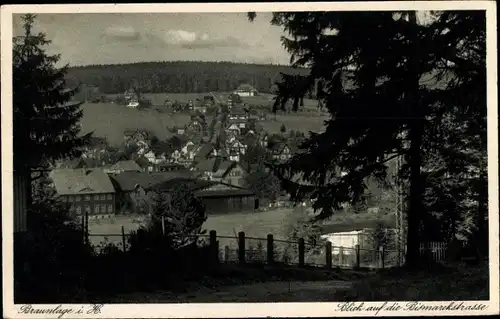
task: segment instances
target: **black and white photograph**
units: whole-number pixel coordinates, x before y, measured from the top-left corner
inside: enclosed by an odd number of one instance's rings
[[[498,117],[497,113],[496,4],[490,1],[355,2],[347,3],[281,3],[114,5],[2,5],[2,207],[4,318],[50,318],[117,317],[128,317],[237,317],[297,315],[319,316],[379,315],[494,314],[499,312]],[[168,308],[180,304],[186,312],[173,313]]]

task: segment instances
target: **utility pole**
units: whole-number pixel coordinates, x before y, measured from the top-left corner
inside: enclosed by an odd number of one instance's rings
[[[395,175],[396,183],[396,193],[397,191],[396,200],[396,228],[397,242],[398,258],[400,265],[402,265],[404,256],[405,246],[405,240],[404,242],[405,235],[404,228],[405,230],[404,218],[405,208],[404,210],[405,203],[403,186],[403,182],[400,176],[398,175],[403,163],[403,155],[397,156],[396,167],[396,177]]]

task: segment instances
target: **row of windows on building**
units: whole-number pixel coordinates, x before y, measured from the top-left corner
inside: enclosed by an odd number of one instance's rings
[[[241,176],[241,171],[239,170],[234,170],[230,171],[228,175],[232,177],[237,177]]]
[[[108,205],[102,204],[95,204],[94,206],[94,210],[92,211],[90,205],[74,205],[70,208],[73,210],[78,214],[86,213],[87,214],[112,213],[114,212],[112,204],[106,204]]]
[[[95,194],[93,195],[74,195],[64,196],[62,197],[63,201],[73,202],[77,202],[82,200],[86,201],[95,200],[95,201],[102,200],[111,200],[113,199],[112,194]]]

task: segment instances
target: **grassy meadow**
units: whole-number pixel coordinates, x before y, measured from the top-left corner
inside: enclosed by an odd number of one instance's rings
[[[82,133],[94,132],[94,136],[101,137],[105,137],[111,145],[116,146],[120,145],[123,141],[123,134],[124,130],[147,129],[163,141],[171,136],[169,129],[174,126],[182,126],[188,123],[190,119],[189,113],[160,113],[153,109],[132,109],[119,105],[111,103],[87,103],[82,106],[83,112],[83,117],[80,122],[82,126]],[[324,121],[327,117],[317,116],[307,116],[288,114],[279,114],[275,115],[269,115],[267,120],[259,122],[268,133],[279,133],[282,125],[285,125],[287,131],[294,130],[306,132],[312,131],[319,132],[324,129]],[[187,94],[150,94],[156,102],[162,105],[166,97],[177,99],[183,99],[187,100],[195,98],[196,94],[185,93]],[[259,95],[257,98],[262,99]]]
[[[99,103],[95,104],[84,104],[82,108],[83,110],[83,117],[80,122],[82,126],[82,133],[94,132],[94,136],[107,138],[110,144],[115,146],[120,145],[123,141],[123,134],[125,130],[142,129],[146,129],[152,132],[159,138],[163,140],[169,138],[171,135],[167,128],[173,127],[174,125],[181,126],[188,123],[190,119],[189,114],[175,114],[159,113],[153,110],[140,110],[127,108],[123,106],[110,103]]]

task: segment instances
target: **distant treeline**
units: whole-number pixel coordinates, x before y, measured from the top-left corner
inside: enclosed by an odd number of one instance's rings
[[[126,89],[134,88],[143,93],[161,93],[166,92],[178,93],[221,92],[226,92],[234,90],[242,83],[249,83],[260,92],[271,93],[274,83],[280,79],[280,73],[291,74],[307,74],[307,69],[295,69],[287,66],[275,65],[263,65],[223,62],[174,61],[176,62],[150,62],[127,64],[79,66],[70,68],[67,77],[68,84],[72,86],[80,85],[97,86],[102,94],[112,94],[123,93]]]

